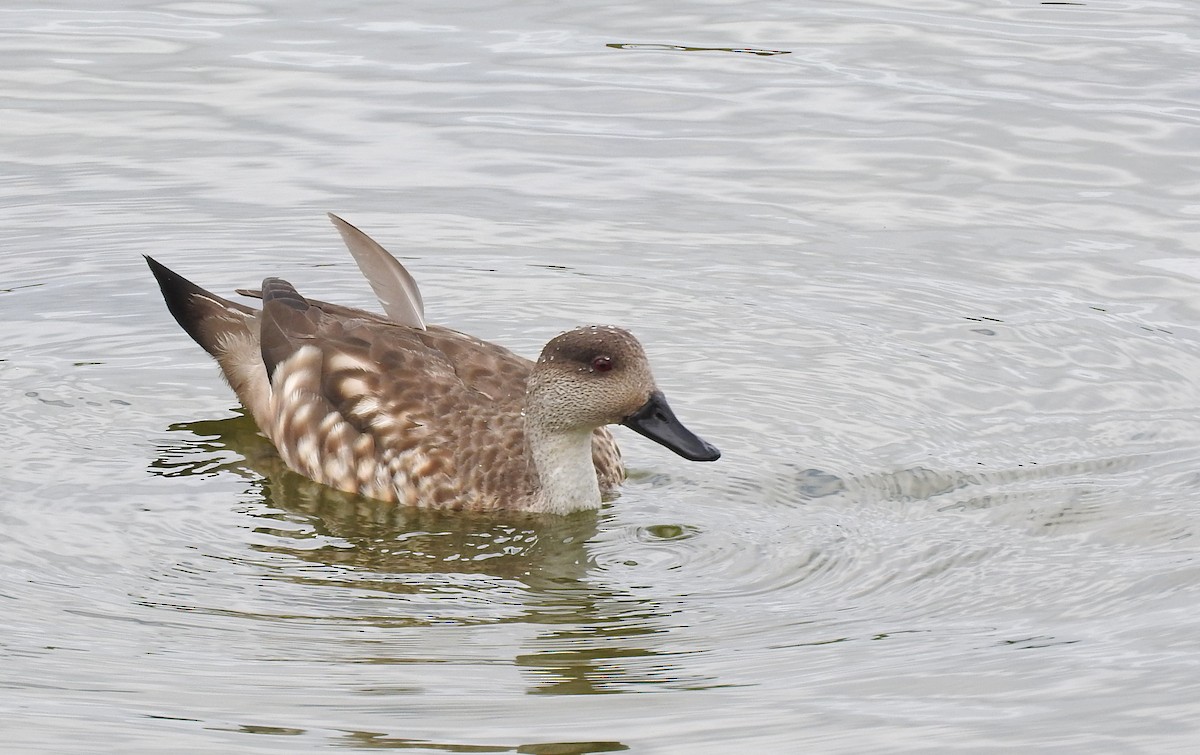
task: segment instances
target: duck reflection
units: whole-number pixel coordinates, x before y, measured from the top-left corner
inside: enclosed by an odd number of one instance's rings
[[[602,753],[629,751],[630,747],[622,743],[613,741],[579,742],[540,742],[517,745],[503,744],[485,745],[454,742],[438,742],[386,736],[378,732],[350,731],[337,740],[343,746],[366,749],[387,749],[418,750],[430,752],[465,753],[517,753],[521,755],[592,755]]]
[[[290,471],[248,417],[240,413],[236,417],[174,424],[169,429],[179,434],[159,447],[149,469],[160,476],[238,474],[260,494],[263,507],[252,512],[256,519],[254,550],[321,568],[283,569],[274,577],[296,583],[407,596],[407,601],[390,604],[382,617],[378,601],[371,601],[371,614],[352,617],[379,626],[427,627],[511,623],[544,627],[527,640],[514,659],[534,694],[591,694],[630,691],[648,684],[695,688],[712,682],[687,674],[645,641],[662,633],[669,612],[655,602],[605,584],[603,571],[589,554],[588,541],[596,535],[606,515],[588,511],[564,517],[517,512],[449,512],[402,507],[333,490]],[[405,659],[372,657],[366,663],[403,663]]]

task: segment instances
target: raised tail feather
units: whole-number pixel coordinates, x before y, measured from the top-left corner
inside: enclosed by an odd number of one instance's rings
[[[411,275],[395,257],[377,242],[357,228],[336,215],[329,213],[329,217],[341,235],[346,245],[389,317],[394,322],[422,330],[426,329],[423,300],[416,282]]]

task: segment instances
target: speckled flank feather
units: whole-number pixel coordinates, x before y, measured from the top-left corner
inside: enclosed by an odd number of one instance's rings
[[[404,505],[473,510],[511,508],[563,513],[597,506],[626,476],[617,444],[603,425],[622,421],[657,393],[642,348],[630,334],[615,328],[581,328],[552,339],[536,364],[504,348],[443,327],[405,325],[365,311],[304,299],[286,280],[267,278],[261,291],[241,292],[264,300],[260,311],[216,297],[149,259],[172,313],[189,334],[217,359],[227,380],[290,468],[330,487]],[[619,367],[592,368],[598,353]]]
[[[268,434],[289,466],[311,478],[337,488],[408,505],[486,509],[520,504],[534,492],[538,482],[527,462],[519,396],[497,390],[497,372],[505,369],[514,376],[529,373],[529,366],[511,354],[463,364],[462,335],[440,329],[423,333],[396,325],[324,317],[319,332],[321,347],[304,345],[278,365],[272,381],[272,426]],[[488,386],[501,396],[494,400],[474,386]],[[464,376],[455,370],[460,363]]]

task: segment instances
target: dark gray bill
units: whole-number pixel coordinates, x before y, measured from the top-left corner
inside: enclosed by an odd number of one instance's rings
[[[662,393],[655,391],[644,405],[624,420],[622,424],[640,434],[670,449],[682,457],[694,461],[714,461],[720,458],[719,450],[690,431],[676,418]]]

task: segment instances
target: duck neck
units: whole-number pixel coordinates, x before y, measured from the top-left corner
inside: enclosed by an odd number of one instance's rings
[[[527,436],[531,453],[537,470],[540,486],[536,496],[536,510],[546,513],[566,514],[577,511],[598,509],[601,504],[601,495],[592,455],[592,430],[555,431],[537,427],[527,419]]]

